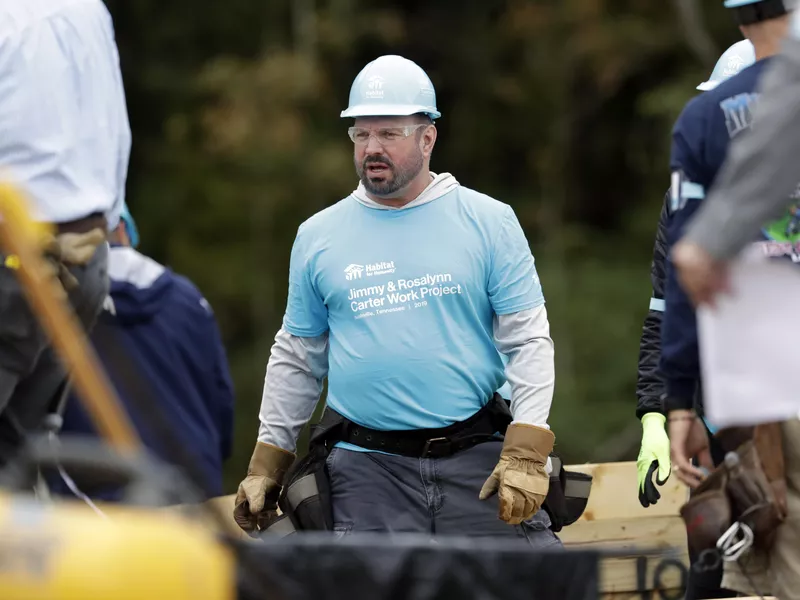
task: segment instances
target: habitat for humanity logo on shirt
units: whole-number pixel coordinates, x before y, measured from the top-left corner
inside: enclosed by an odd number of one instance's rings
[[[381,262],[364,265],[354,263],[347,266],[344,270],[346,280],[350,281],[362,278],[365,274],[368,277],[377,275],[390,274],[395,272],[395,266],[393,261]]]
[[[356,314],[355,319],[361,319],[378,315],[422,308],[428,305],[428,299],[463,294],[462,284],[453,284],[452,274],[446,273],[426,273],[418,277],[403,278],[361,287],[351,287],[348,291],[348,299],[352,312]],[[352,281],[372,276],[395,273],[394,261],[363,265],[350,263],[344,270],[346,280]]]

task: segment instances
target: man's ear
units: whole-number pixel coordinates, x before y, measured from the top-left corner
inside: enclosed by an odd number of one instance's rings
[[[109,235],[109,242],[129,247],[131,246],[131,241],[126,228],[124,221],[121,219],[116,229],[113,230]]]
[[[438,132],[435,126],[431,125],[425,129],[421,137],[420,144],[420,148],[423,153],[423,155],[427,157],[431,155],[434,146],[436,141]]]

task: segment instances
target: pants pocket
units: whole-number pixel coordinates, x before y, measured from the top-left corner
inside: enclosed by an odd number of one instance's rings
[[[527,540],[530,545],[537,549],[547,549],[562,548],[563,544],[556,534],[550,528],[551,522],[548,514],[544,510],[540,510],[529,519],[514,527],[520,536]]]
[[[339,451],[339,448],[333,448],[330,452],[326,458],[325,465],[328,477],[331,478],[333,477],[335,469],[335,458]]]

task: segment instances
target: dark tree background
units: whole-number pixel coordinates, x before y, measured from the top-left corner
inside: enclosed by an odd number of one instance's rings
[[[638,447],[640,427],[634,415],[638,339],[650,296],[648,272],[655,225],[668,181],[669,134],[672,123],[723,50],[741,37],[721,2],[629,0],[415,0],[375,3],[358,0],[106,0],[115,22],[134,138],[127,197],[142,234],[141,250],[195,281],[217,312],[237,390],[236,449],[226,471],[226,488],[231,492],[243,474],[256,437],[261,389],[270,347],[284,311],[290,247],[298,224],[315,212],[347,195],[357,183],[341,111],[346,105],[351,82],[363,65],[381,54],[400,54],[418,62],[433,78],[442,114],[432,169],[453,173],[461,182],[513,205],[530,240],[546,295],[556,348],[557,382],[552,418],[558,449],[570,462],[633,459]]]

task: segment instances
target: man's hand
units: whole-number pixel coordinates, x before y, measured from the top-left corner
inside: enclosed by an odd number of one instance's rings
[[[497,493],[499,501],[499,518],[507,523],[516,525],[530,518],[541,508],[549,489],[549,476],[544,468],[554,443],[554,434],[549,429],[518,423],[508,426],[499,462],[481,489],[479,496],[480,500],[485,500]]]
[[[668,422],[673,468],[678,478],[689,487],[695,489],[708,475],[690,463],[693,457],[698,459],[699,465],[709,471],[713,470],[714,466],[710,453],[708,435],[702,420],[689,410],[674,410],[669,413]]]
[[[694,243],[686,241],[680,241],[674,247],[671,253],[671,259],[676,269],[681,286],[695,305],[707,304],[713,306],[716,296],[723,292],[730,292],[727,264],[716,260],[701,247]]]
[[[234,519],[241,529],[253,536],[259,531],[269,527],[277,517],[277,502],[285,474],[295,458],[295,454],[271,445],[258,442],[251,458],[246,478],[240,483],[235,500]]]
[[[664,414],[653,412],[644,415],[641,420],[643,428],[643,433],[641,447],[637,462],[639,499],[642,506],[646,508],[657,503],[661,496],[655,485],[663,486],[671,474],[670,447],[670,441],[666,431],[666,419]],[[657,470],[656,483],[653,482],[653,476]]]

